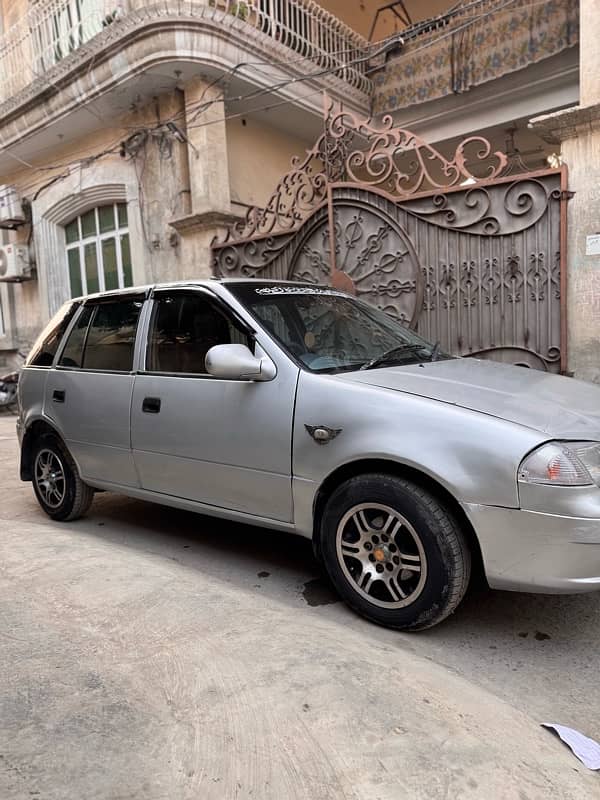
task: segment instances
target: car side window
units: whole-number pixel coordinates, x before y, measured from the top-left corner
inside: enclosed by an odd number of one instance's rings
[[[90,325],[84,349],[83,368],[96,370],[130,372],[133,368],[133,357],[138,320],[143,302],[129,300],[112,303],[105,302],[97,306]]]
[[[219,344],[238,343],[252,347],[249,337],[237,327],[215,303],[201,293],[176,293],[169,295],[156,295],[152,317],[146,359],[146,369],[152,372],[194,374],[207,374],[205,362],[207,352],[214,346]]]
[[[79,307],[77,303],[66,303],[59,311],[48,324],[34,344],[26,361],[26,366],[47,367],[51,366],[59,346],[66,330],[74,314]]]
[[[88,305],[83,310],[70,334],[59,362],[59,366],[105,371],[130,372],[133,367],[133,359],[136,333],[142,302],[135,300],[120,300],[113,302],[104,302],[97,305]]]
[[[58,366],[82,368],[83,350],[90,320],[94,310],[93,306],[86,306],[83,309],[70,333],[58,363]]]

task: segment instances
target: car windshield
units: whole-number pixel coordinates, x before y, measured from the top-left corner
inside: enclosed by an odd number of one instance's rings
[[[229,289],[282,346],[291,355],[305,367],[314,372],[336,372],[415,363],[449,357],[440,352],[439,345],[432,345],[389,315],[349,295],[331,288],[293,284],[265,284],[256,282],[227,285]]]

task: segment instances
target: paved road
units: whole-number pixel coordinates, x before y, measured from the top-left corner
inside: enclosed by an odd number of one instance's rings
[[[14,420],[0,416],[0,799],[5,800],[234,800],[377,800],[483,798],[600,798],[600,775],[586,770],[538,723],[551,720],[571,725],[600,740],[600,596],[557,598],[475,591],[453,617],[435,630],[415,635],[393,633],[363,621],[338,602],[319,573],[306,541],[106,494],[97,495],[88,518],[71,524],[52,524],[37,507],[29,485],[17,481]]]

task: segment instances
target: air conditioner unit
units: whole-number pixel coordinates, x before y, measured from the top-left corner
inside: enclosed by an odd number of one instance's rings
[[[31,275],[31,268],[29,260],[28,249],[26,245],[16,244],[9,244],[0,246],[0,282],[19,282],[30,279]]]
[[[0,185],[0,228],[13,228],[24,224],[27,220],[26,214],[20,197],[14,186]]]

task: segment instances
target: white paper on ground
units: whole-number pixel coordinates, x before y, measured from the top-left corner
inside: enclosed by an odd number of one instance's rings
[[[600,770],[600,744],[571,728],[557,724],[547,723],[543,723],[542,726],[553,730],[558,734],[562,741],[568,745],[576,757],[587,767],[592,770]]]

